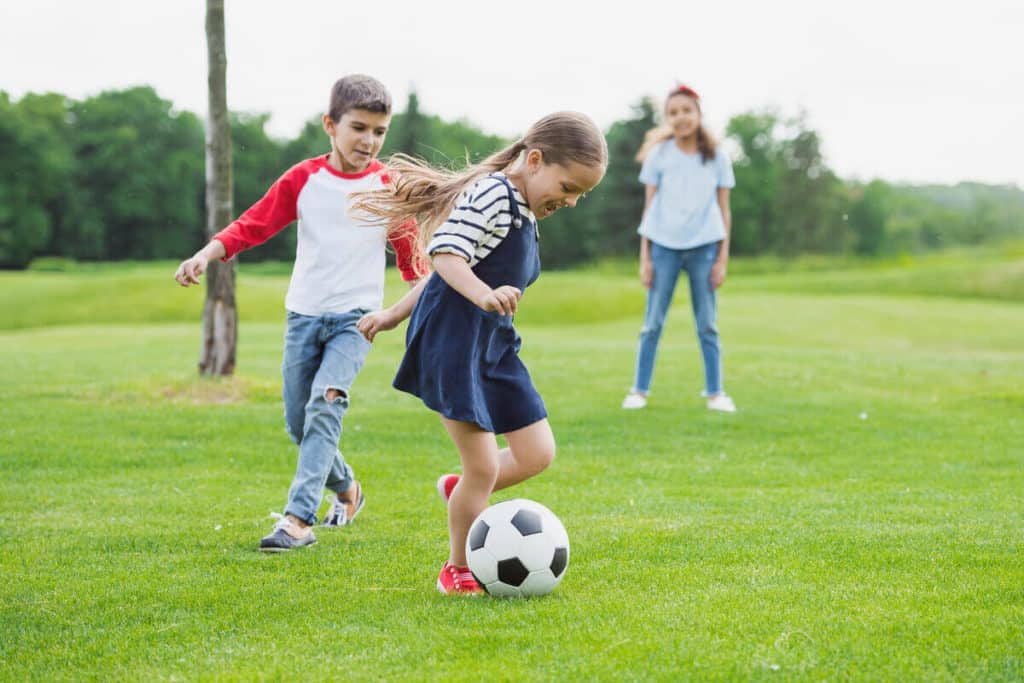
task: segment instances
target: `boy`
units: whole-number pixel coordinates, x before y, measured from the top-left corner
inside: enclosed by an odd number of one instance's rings
[[[355,326],[361,316],[382,306],[385,258],[385,228],[348,214],[349,195],[356,190],[375,189],[388,181],[377,158],[391,120],[391,98],[383,84],[367,75],[349,75],[334,83],[328,112],[323,116],[323,127],[332,144],[329,154],[300,162],[279,178],[263,197],[178,268],[174,278],[183,286],[197,284],[210,259],[229,259],[242,250],[261,244],[297,219],[298,233],[295,263],[286,299],[287,324],[282,373],[286,424],[292,440],[299,446],[297,470],[289,491],[285,513],[270,534],[261,539],[259,549],[265,552],[282,552],[317,542],[312,531],[324,486],[336,493],[322,526],[340,527],[351,523],[366,502],[362,489],[338,448],[344,414],[349,405],[349,390],[371,346]],[[414,265],[415,227],[390,239],[403,279],[413,285],[420,276]]]

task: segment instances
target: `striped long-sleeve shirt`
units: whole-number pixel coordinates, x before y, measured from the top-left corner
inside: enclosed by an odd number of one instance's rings
[[[505,183],[497,177],[505,174],[494,173],[483,177],[462,193],[449,217],[435,232],[428,246],[428,254],[432,256],[438,253],[452,253],[466,258],[471,268],[488,256],[503,240],[512,226],[512,214],[509,193]],[[512,189],[521,214],[532,221],[536,220],[519,191]]]

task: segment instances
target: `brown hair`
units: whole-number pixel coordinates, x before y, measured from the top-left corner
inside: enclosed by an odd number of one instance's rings
[[[642,163],[653,149],[657,145],[674,137],[674,132],[671,127],[663,124],[649,130],[646,134],[642,145],[636,156],[636,161]],[[702,163],[706,163],[715,158],[717,147],[717,141],[707,132],[702,123],[698,126],[696,136],[697,146],[702,158]],[[699,95],[689,87],[681,85],[671,91],[665,99],[665,109],[672,97],[681,96],[689,97],[695,104],[699,114],[702,114]]]
[[[551,114],[534,123],[522,138],[478,163],[459,170],[432,167],[424,161],[401,154],[392,155],[386,163],[393,180],[383,189],[353,193],[352,210],[364,212],[385,222],[391,234],[402,231],[409,218],[414,216],[418,223],[419,258],[423,260],[426,246],[437,229],[445,221],[460,195],[468,186],[489,173],[506,170],[525,151],[540,149],[545,164],[575,162],[588,166],[606,168],[608,161],[607,144],[601,131],[589,117],[578,112],[564,111]]]
[[[390,94],[384,85],[376,79],[367,75],[355,74],[346,76],[335,82],[331,90],[328,114],[336,124],[345,113],[353,109],[362,109],[376,113],[391,114],[392,102]]]

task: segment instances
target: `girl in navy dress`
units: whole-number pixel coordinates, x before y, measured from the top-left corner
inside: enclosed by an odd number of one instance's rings
[[[482,592],[466,566],[465,541],[471,522],[487,506],[492,492],[518,483],[544,470],[554,458],[555,444],[543,402],[518,354],[522,342],[512,323],[522,293],[540,274],[538,222],[564,207],[571,207],[602,180],[607,164],[607,146],[599,128],[586,116],[573,112],[557,112],[536,122],[523,138],[481,162],[458,172],[436,169],[399,154],[389,162],[394,183],[382,191],[364,193],[353,207],[379,217],[398,229],[411,216],[418,218],[420,243],[435,272],[390,308],[365,316],[357,326],[370,341],[378,331],[391,329],[411,314],[406,337],[406,349],[393,386],[417,396],[438,415],[456,446],[462,465],[462,475],[442,475],[437,487],[448,504],[450,551],[436,585],[445,594],[472,594]],[[509,446],[500,450],[494,434],[503,434]]]

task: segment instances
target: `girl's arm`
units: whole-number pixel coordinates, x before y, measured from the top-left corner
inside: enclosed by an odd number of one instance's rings
[[[522,291],[507,284],[493,289],[477,277],[463,257],[448,253],[436,253],[433,258],[434,268],[438,275],[444,279],[446,283],[470,301],[485,311],[496,311],[503,315],[511,315],[515,313],[518,301]]]
[[[731,228],[730,189],[720,187],[717,191],[717,198],[723,219],[725,230],[725,238],[720,242],[719,252],[715,263],[712,268],[710,279],[712,288],[717,289],[724,283],[729,255]]]
[[[646,288],[650,288],[653,280],[653,265],[650,258],[650,248],[648,239],[645,237],[641,237],[640,256],[640,277],[642,285]],[[651,185],[645,185],[645,201],[643,214],[645,215],[657,191],[657,186]]]
[[[383,310],[369,313],[363,316],[357,323],[357,328],[368,341],[372,342],[377,333],[382,331],[391,330],[404,320],[409,317],[426,284],[428,277],[422,277],[415,283],[410,283],[411,288],[402,298],[391,306]]]

